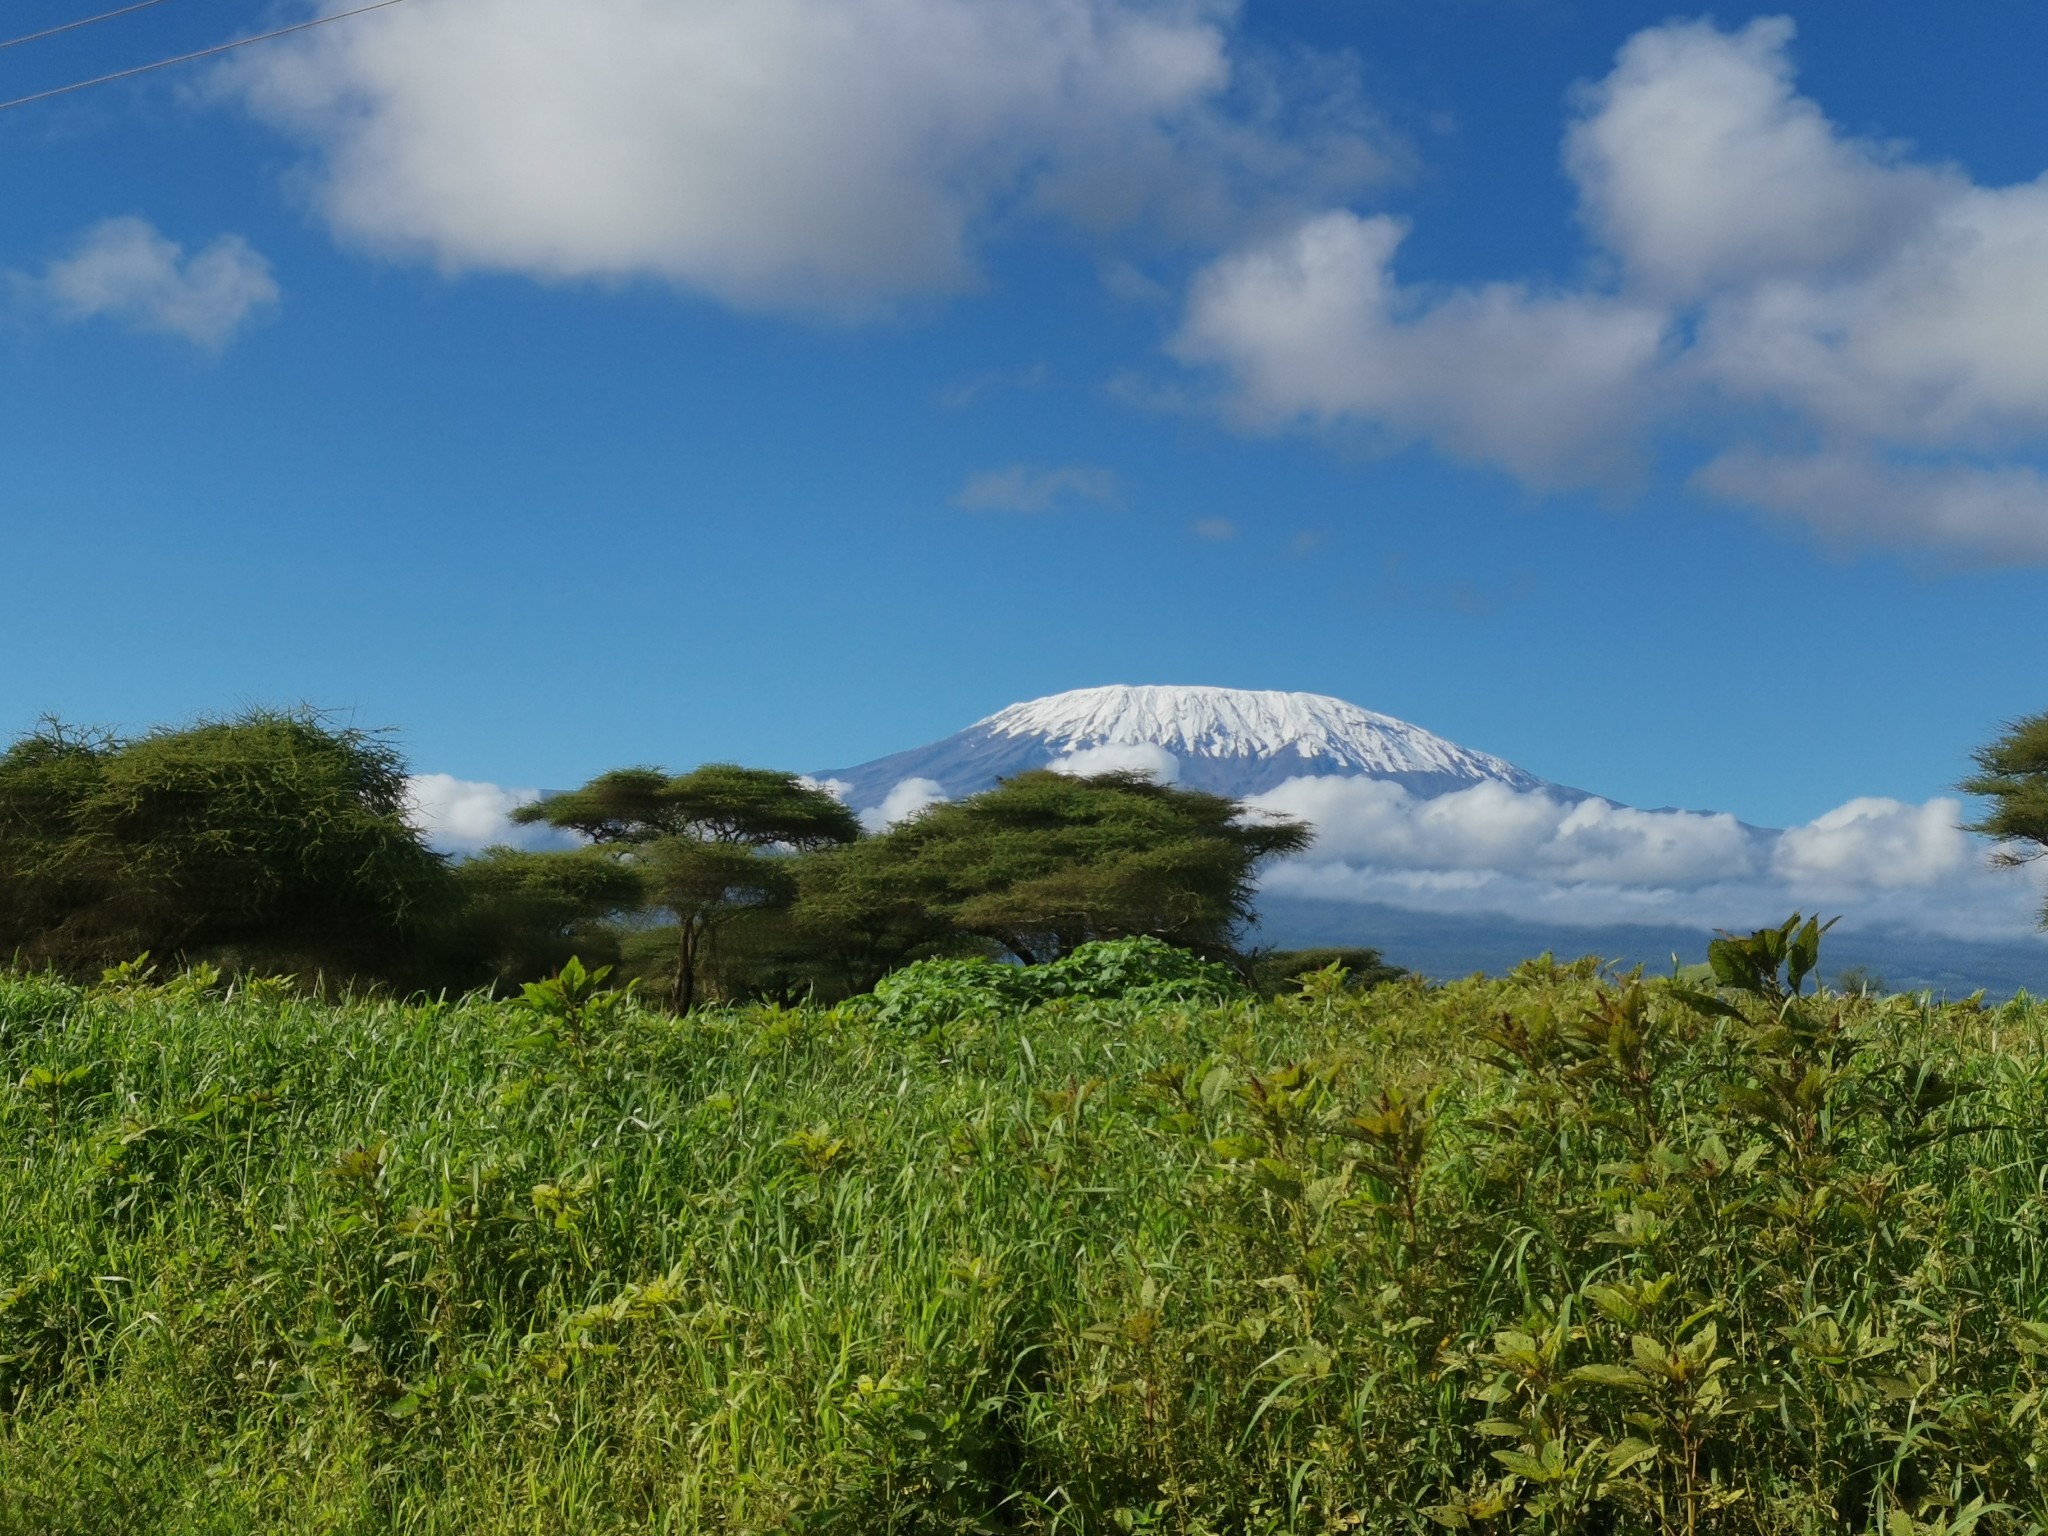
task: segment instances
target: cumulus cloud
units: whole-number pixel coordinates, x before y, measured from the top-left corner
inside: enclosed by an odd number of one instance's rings
[[[1725,814],[1648,810],[1489,783],[1433,798],[1417,797],[1397,784],[1366,778],[1298,778],[1250,801],[1253,808],[1306,819],[1318,830],[1309,852],[1270,868],[1263,882],[1268,892],[1331,900],[1370,901],[1424,911],[1486,913],[1565,923],[1679,923],[1700,927],[1750,928],[1798,909],[1846,914],[1861,924],[1962,938],[2018,938],[2033,934],[2044,891],[2039,874],[1991,869],[1985,842],[1961,830],[1962,806],[1945,798],[1916,805],[1875,797],[1858,798],[1804,825],[1777,832],[1748,826]]]
[[[1728,34],[1707,23],[1674,23],[1646,30],[1627,41],[1606,79],[1580,93],[1581,114],[1567,132],[1564,163],[1580,189],[1583,215],[1605,245],[1626,263],[1632,285],[1684,298],[1710,297],[1733,284],[1792,273],[1814,275],[1863,269],[1918,231],[1943,199],[1951,173],[1904,163],[1897,149],[1841,135],[1814,102],[1796,94],[1788,52],[1795,30],[1789,18],[1774,16]]]
[[[1521,791],[1490,781],[1437,797],[1417,797],[1396,782],[1335,776],[1296,779],[1251,801],[1258,808],[1305,818],[1317,826],[1316,859],[1360,860],[1412,869],[1506,871],[1561,880],[1653,885],[1692,885],[1714,878],[1752,873],[1759,860],[1755,834],[1730,815],[1686,812],[1644,812],[1597,799],[1570,800],[1539,791]]]
[[[470,853],[498,845],[537,849],[573,846],[573,836],[545,826],[520,826],[510,820],[513,810],[542,798],[539,789],[509,788],[491,782],[462,780],[445,773],[414,775],[408,781],[411,822],[437,851],[457,854]]]
[[[1962,807],[1954,800],[1938,799],[1916,806],[1885,798],[1861,796],[1805,825],[1787,830],[1778,837],[1772,859],[1773,872],[1799,888],[1814,892],[1839,891],[1848,894],[1921,888],[1954,880],[1982,862],[1977,841],[1961,830]]]
[[[380,251],[426,258],[449,270],[502,270],[551,279],[656,277],[747,307],[858,315],[909,297],[957,292],[978,282],[977,249],[996,227],[1041,214],[1100,230],[1145,226],[1213,237],[1276,203],[1345,196],[1389,167],[1382,135],[1339,64],[1254,58],[1235,38],[1236,0],[580,0],[414,0],[357,27],[316,30],[276,49],[239,56],[222,78],[253,113],[307,143],[321,211],[342,235]]]
[[[1193,283],[1186,320],[1170,348],[1185,363],[1217,365],[1233,375],[1236,413],[1253,425],[1364,419],[1397,433],[1433,439],[1458,455],[1501,464],[1542,486],[1583,483],[1612,474],[1640,423],[1646,378],[1664,346],[1666,319],[1655,307],[1598,295],[1543,295],[1509,283],[1428,295],[1401,286],[1391,265],[1408,227],[1398,219],[1336,211],[1315,216],[1280,236],[1212,264]]]
[[[1052,771],[1075,776],[1086,776],[1111,772],[1129,772],[1143,774],[1162,784],[1177,784],[1180,774],[1180,761],[1176,755],[1162,746],[1151,743],[1106,743],[1070,752],[1047,765]]]
[[[1514,283],[1438,288],[1401,281],[1394,264],[1406,226],[1393,218],[1329,210],[1213,262],[1193,283],[1174,353],[1222,372],[1238,415],[1254,424],[1360,422],[1507,470],[1537,487],[1616,482],[1670,435],[1705,435],[1710,461],[1695,482],[1708,492],[1809,523],[1834,539],[1943,547],[1969,559],[2048,561],[2048,501],[2035,460],[2048,443],[2048,178],[2009,187],[1979,186],[1957,167],[1914,158],[1905,147],[1848,135],[1795,88],[1790,20],[1767,17],[1731,33],[1706,22],[1671,22],[1632,37],[1608,77],[1581,91],[1563,148],[1602,278],[1556,292]]]
[[[1100,466],[1075,464],[1053,467],[1018,463],[980,473],[970,478],[954,496],[954,505],[965,510],[1033,514],[1046,512],[1078,501],[1113,506],[1119,502],[1119,484],[1114,472]]]
[[[67,254],[51,262],[40,276],[15,275],[16,291],[63,320],[109,319],[137,330],[174,335],[207,349],[221,348],[240,327],[277,305],[280,294],[268,261],[239,236],[225,233],[191,254],[141,217],[107,219],[86,231]]]
[[[879,806],[860,810],[857,815],[868,832],[879,832],[913,817],[933,805],[945,802],[949,798],[938,781],[923,777],[912,777],[900,781],[894,785]]]

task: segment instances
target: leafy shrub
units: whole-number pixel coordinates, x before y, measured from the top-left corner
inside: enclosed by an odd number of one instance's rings
[[[1255,954],[1250,961],[1250,982],[1262,997],[1269,998],[1301,990],[1309,978],[1334,966],[1341,970],[1345,987],[1363,990],[1409,975],[1404,968],[1387,963],[1381,951],[1364,947],[1322,947],[1296,950],[1278,950]]]
[[[1142,936],[1083,945],[1062,960],[1034,969],[1043,976],[1041,998],[1070,997],[1109,1000],[1157,999],[1218,1000],[1242,994],[1244,986],[1228,968],[1153,937]]]
[[[1018,1011],[1031,1005],[1035,991],[1028,968],[977,958],[923,960],[886,975],[873,989],[874,1015],[882,1023],[922,1029],[934,1027],[958,1018]]]
[[[1124,1002],[1139,1006],[1180,1001],[1218,1001],[1243,994],[1243,985],[1228,968],[1155,938],[1145,936],[1085,944],[1058,961],[1030,967],[978,959],[933,959],[910,965],[884,978],[874,990],[879,1021],[925,1029],[965,1017],[1016,1013],[1060,998]]]

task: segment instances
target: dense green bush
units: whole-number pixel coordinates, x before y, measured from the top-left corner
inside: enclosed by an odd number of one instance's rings
[[[448,872],[407,821],[404,765],[389,741],[375,733],[338,726],[311,712],[258,710],[124,739],[49,723],[0,752],[0,955],[85,975],[140,951],[236,966],[416,981],[430,932],[450,907]]]
[[[1134,1003],[1156,958],[1137,948],[1075,958],[1066,994],[937,1004],[1019,967],[908,972],[896,996],[835,1008],[655,1013],[573,971],[515,1003],[325,1004],[194,974],[160,986],[132,974],[92,991],[33,976],[0,981],[0,1532],[1176,1531],[2038,1532],[2048,1528],[2048,1009],[1791,993],[1803,932],[1706,991],[1538,962],[1503,980],[1345,990],[1334,975],[1269,1004],[1241,994]]]
[[[1243,995],[1244,986],[1228,968],[1150,936],[1087,943],[1062,959],[1033,967],[976,958],[926,960],[903,968],[882,979],[874,989],[875,1017],[886,1023],[929,1028],[972,1017],[991,1017],[1017,1012],[1062,999],[1126,1002],[1137,1006],[1193,1000],[1219,1001]]]

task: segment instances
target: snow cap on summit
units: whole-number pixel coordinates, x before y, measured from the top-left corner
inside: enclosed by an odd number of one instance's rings
[[[1300,772],[1437,773],[1534,785],[1536,779],[1498,758],[1465,749],[1407,723],[1331,697],[1307,693],[1186,686],[1113,685],[1065,692],[1009,706],[972,727],[999,736],[1034,738],[1073,752],[1105,745],[1156,745],[1182,756],[1227,759],[1294,757],[1325,760]]]

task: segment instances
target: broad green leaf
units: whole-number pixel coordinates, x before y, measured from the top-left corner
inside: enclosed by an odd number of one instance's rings
[[[1568,1373],[1567,1381],[1625,1390],[1641,1390],[1651,1385],[1650,1379],[1631,1367],[1615,1364],[1597,1363],[1577,1367]]]
[[[1631,1352],[1638,1368],[1658,1376],[1668,1377],[1672,1375],[1672,1358],[1662,1344],[1648,1335],[1638,1333],[1631,1338]]]
[[[1641,1310],[1636,1301],[1628,1292],[1617,1286],[1597,1284],[1586,1287],[1585,1294],[1599,1312],[1613,1321],[1626,1326],[1633,1326],[1641,1320]]]
[[[1737,1007],[1711,994],[1681,987],[1674,986],[1669,989],[1669,995],[1686,1006],[1700,1013],[1727,1018],[1740,1022],[1747,1018]]]
[[[1287,1200],[1297,1200],[1303,1195],[1303,1185],[1301,1179],[1292,1167],[1284,1161],[1276,1158],[1266,1157],[1257,1160],[1256,1167],[1257,1180],[1260,1185]]]
[[[1541,1484],[1559,1481],[1559,1474],[1557,1470],[1541,1461],[1522,1452],[1508,1451],[1493,1451],[1491,1456],[1510,1471],[1532,1482]]]
[[[1606,1451],[1605,1458],[1609,1471],[1624,1472],[1635,1466],[1654,1460],[1658,1454],[1655,1446],[1642,1438],[1631,1436],[1618,1441]]]

